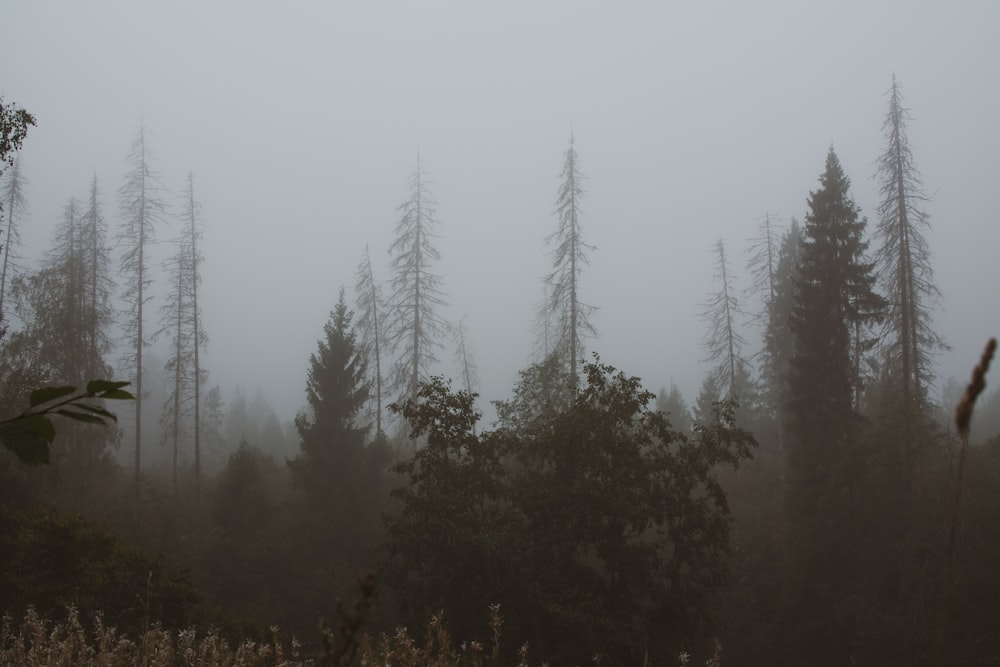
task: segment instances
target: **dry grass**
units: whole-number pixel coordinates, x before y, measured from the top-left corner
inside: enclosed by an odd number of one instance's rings
[[[314,667],[354,664],[383,667],[499,667],[504,664],[501,653],[502,619],[499,606],[491,606],[491,640],[489,646],[474,642],[456,643],[447,629],[442,614],[434,616],[427,625],[423,641],[416,641],[404,627],[392,634],[378,637],[361,636],[356,660],[337,657],[328,649],[323,657],[303,657],[294,638],[288,653],[279,639],[277,628],[272,628],[273,640],[269,643],[246,641],[234,647],[212,630],[201,636],[193,629],[174,631],[157,628],[149,629],[139,641],[134,641],[106,624],[100,614],[94,615],[92,631],[84,628],[75,609],[69,607],[66,622],[53,622],[42,618],[31,608],[19,624],[7,613],[0,628],[0,666],[41,667]],[[517,651],[515,667],[528,667],[528,647],[526,643]],[[714,656],[705,663],[706,667],[721,667],[721,646],[716,642]],[[678,663],[683,666],[692,664],[688,654],[680,654]],[[594,656],[593,663],[600,665],[600,656]]]

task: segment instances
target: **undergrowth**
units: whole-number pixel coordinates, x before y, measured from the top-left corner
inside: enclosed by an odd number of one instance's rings
[[[0,630],[0,666],[37,667],[259,667],[319,667],[352,665],[390,667],[500,667],[506,664],[522,667],[529,667],[529,646],[521,645],[512,663],[502,658],[501,641],[503,621],[498,604],[490,607],[490,645],[477,642],[456,642],[448,631],[442,614],[435,615],[427,624],[422,641],[416,638],[405,628],[398,628],[393,634],[376,637],[357,634],[357,628],[342,623],[338,633],[325,632],[322,656],[303,656],[298,642],[293,637],[286,647],[276,627],[272,627],[272,637],[270,642],[244,641],[235,646],[230,644],[213,628],[201,635],[193,628],[177,631],[154,627],[135,640],[106,624],[100,613],[93,615],[92,631],[85,629],[75,608],[68,608],[66,621],[56,622],[42,618],[33,608],[17,623],[9,613],[4,616]],[[721,647],[716,642],[714,656],[705,663],[706,667],[721,667]],[[694,664],[685,652],[678,657],[678,665],[685,666]],[[593,663],[600,666],[601,656],[593,656]]]

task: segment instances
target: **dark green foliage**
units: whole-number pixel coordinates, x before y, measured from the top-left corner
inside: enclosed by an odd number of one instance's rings
[[[518,425],[476,435],[472,394],[453,391],[440,379],[424,386],[417,401],[396,407],[428,445],[397,469],[408,476],[410,484],[396,493],[403,503],[402,513],[388,522],[390,559],[385,569],[410,623],[438,608],[448,609],[459,630],[474,633],[487,602],[498,602],[506,611],[508,632],[532,645],[532,653],[566,665],[600,654],[613,664],[638,662],[647,650],[655,663],[666,659],[706,627],[705,594],[722,583],[728,531],[728,506],[714,473],[719,464],[734,464],[748,456],[753,437],[733,425],[732,405],[718,404],[710,422],[696,426],[690,438],[673,430],[662,413],[649,408],[654,396],[642,389],[638,380],[597,362],[584,364],[586,382],[571,405],[517,419]]]
[[[859,389],[856,374],[857,329],[877,318],[882,302],[873,291],[873,266],[865,260],[864,221],[849,194],[849,182],[831,148],[819,189],[811,194],[803,235],[797,287],[790,324],[794,340],[794,355],[791,360],[788,451],[789,481],[786,502],[789,521],[792,568],[786,586],[787,611],[799,621],[795,645],[812,646],[828,654],[832,663],[850,653],[845,643],[853,633],[856,617],[833,604],[839,592],[851,588],[853,574],[860,565],[857,545],[861,514],[860,491],[864,478],[861,418],[854,408]]]
[[[170,568],[159,558],[152,558],[78,516],[60,513],[51,509],[20,511],[0,507],[0,573],[0,599],[4,610],[20,616],[30,604],[44,616],[58,617],[67,605],[75,605],[85,618],[98,610],[121,631],[136,635],[156,622],[168,627],[184,627],[205,619],[201,612],[201,604],[186,572]]]
[[[370,394],[364,361],[359,355],[351,323],[352,317],[341,290],[340,298],[324,330],[325,334],[311,358],[306,390],[309,412],[298,416],[295,423],[301,439],[299,454],[288,462],[292,485],[298,492],[292,501],[295,514],[287,527],[290,545],[289,564],[297,574],[293,585],[300,593],[299,606],[307,610],[328,609],[332,612],[335,599],[353,592],[353,580],[370,568],[376,558],[375,549],[381,538],[380,513],[387,509],[388,492],[386,471],[390,462],[390,450],[383,438],[366,445],[369,424],[358,424],[358,417]],[[316,618],[302,618],[300,613],[296,626],[315,625]]]
[[[0,444],[14,452],[23,463],[37,464],[50,463],[49,449],[56,436],[56,430],[49,416],[57,415],[79,422],[104,426],[117,421],[117,417],[95,401],[110,400],[134,400],[133,395],[123,389],[129,382],[90,381],[85,391],[79,392],[73,386],[40,388],[32,392],[29,398],[29,407],[21,413],[0,422]]]

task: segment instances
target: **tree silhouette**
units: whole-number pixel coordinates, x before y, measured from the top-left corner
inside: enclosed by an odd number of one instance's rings
[[[155,241],[156,228],[162,221],[165,208],[158,179],[150,164],[152,154],[147,144],[147,131],[144,124],[140,123],[127,160],[129,167],[125,180],[118,192],[123,224],[118,237],[121,248],[120,268],[124,283],[122,298],[125,303],[124,326],[128,350],[122,362],[127,371],[133,373],[136,399],[135,416],[134,475],[136,503],[138,499],[141,467],[141,422],[143,391],[143,352],[149,343],[145,330],[145,307],[151,298],[148,289],[152,281],[148,258],[150,247]]]
[[[572,133],[570,145],[565,154],[560,186],[556,202],[557,229],[545,239],[551,247],[553,268],[546,278],[546,282],[549,287],[549,318],[545,320],[546,326],[551,320],[556,328],[554,351],[563,361],[574,388],[578,383],[578,365],[582,359],[584,339],[597,334],[590,318],[594,308],[584,303],[580,296],[580,283],[583,267],[589,263],[587,253],[595,247],[584,243],[581,227],[581,202],[584,192],[582,185],[584,177],[580,171]]]
[[[438,361],[436,354],[442,347],[441,340],[449,327],[438,311],[446,305],[441,286],[441,278],[431,270],[431,265],[441,257],[432,242],[435,237],[436,217],[436,205],[428,189],[428,179],[418,155],[416,168],[410,179],[410,197],[398,208],[402,215],[395,229],[395,238],[390,247],[393,275],[391,283],[390,314],[386,327],[386,340],[397,356],[390,377],[391,385],[401,398],[415,400],[421,380],[429,379],[429,368]]]

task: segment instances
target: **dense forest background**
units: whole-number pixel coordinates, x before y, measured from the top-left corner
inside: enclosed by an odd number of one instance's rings
[[[224,7],[21,4],[3,9],[0,57],[8,66],[0,105],[0,661],[15,664],[396,664],[990,665],[999,662],[1000,398],[987,339],[997,334],[994,189],[997,176],[995,4],[969,1],[958,10],[886,4],[830,7],[634,4],[617,9],[556,0],[517,7],[442,3]]]
[[[886,142],[875,168],[881,201],[872,227],[851,195],[851,182],[831,147],[802,221],[765,214],[744,251],[751,286],[736,286],[731,252],[720,239],[712,249],[716,275],[701,306],[707,374],[691,406],[675,385],[656,394],[586,349],[600,343],[581,281],[594,247],[585,242],[583,172],[572,135],[555,190],[555,225],[546,240],[551,260],[534,332],[536,352],[506,399],[494,402],[496,422],[484,426],[476,404],[476,360],[466,326],[444,318],[445,287],[438,273],[436,204],[419,157],[390,244],[391,275],[378,281],[366,250],[350,286],[343,286],[305,369],[305,409],[282,425],[262,392],[225,397],[198,360],[209,342],[201,323],[201,212],[194,176],[186,178],[170,250],[155,264],[151,247],[167,213],[144,125],[139,126],[117,196],[120,227],[112,233],[96,176],[84,199],[69,198],[46,257],[36,267],[10,264],[30,198],[17,152],[36,119],[14,105],[4,103],[4,270],[0,290],[4,324],[0,384],[5,418],[23,421],[29,389],[124,376],[135,386],[135,401],[90,403],[95,414],[111,407],[134,420],[119,427],[54,416],[57,432],[43,464],[29,457],[6,430],[2,466],[3,601],[16,618],[32,609],[56,618],[71,604],[87,615],[98,611],[126,633],[141,633],[153,624],[215,626],[233,640],[266,637],[273,624],[320,652],[319,621],[351,623],[339,601],[362,597],[354,620],[372,633],[420,627],[441,612],[455,636],[486,644],[502,608],[509,660],[520,645],[548,662],[633,664],[725,649],[725,663],[830,664],[932,664],[945,655],[964,664],[988,664],[999,650],[992,624],[998,602],[995,477],[1000,473],[1000,401],[995,390],[982,396],[971,425],[952,419],[961,385],[947,391],[951,404],[934,399],[935,357],[947,345],[933,327],[939,299],[927,237],[929,204],[906,132],[910,116],[893,76],[882,126]],[[450,381],[433,372],[448,349],[459,372]],[[155,338],[166,340],[166,359],[149,352]],[[758,350],[746,343],[754,326],[762,331]]]

